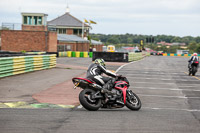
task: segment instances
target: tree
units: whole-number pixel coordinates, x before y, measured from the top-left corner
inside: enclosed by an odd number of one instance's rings
[[[196,45],[198,46],[197,47],[196,52],[200,54],[200,43]]]
[[[112,44],[118,44],[120,42],[119,39],[113,36],[114,37],[109,38],[107,41],[107,43]]]
[[[189,44],[188,47],[190,51],[190,53],[193,53],[197,51],[198,46],[196,42],[193,42]]]
[[[200,43],[200,37],[196,37],[195,39],[196,43]]]

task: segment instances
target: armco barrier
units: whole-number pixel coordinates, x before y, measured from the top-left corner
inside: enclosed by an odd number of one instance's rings
[[[106,61],[115,62],[128,62],[128,53],[126,52],[93,52],[93,56],[92,59],[93,61],[98,58],[102,58]]]
[[[93,52],[93,57],[92,59],[93,61],[98,58],[102,58],[106,61],[117,62],[129,62],[139,60],[145,57],[146,56],[150,56],[150,53],[144,52],[136,53],[132,52],[126,53],[128,52]]]
[[[55,67],[56,65],[56,55],[54,54],[50,55],[44,55],[26,56],[10,57],[6,57],[0,58],[0,78],[13,75],[29,72],[34,71],[50,68]]]

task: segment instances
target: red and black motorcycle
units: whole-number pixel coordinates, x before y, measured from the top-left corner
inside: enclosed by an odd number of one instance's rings
[[[189,69],[189,77],[192,73],[192,76],[195,76],[196,72],[198,71],[199,61],[194,61],[193,63],[192,61],[191,67]]]
[[[79,87],[83,89],[80,93],[79,96],[79,100],[82,106],[86,109],[90,111],[95,111],[99,109],[100,108],[110,108],[108,109],[115,108],[122,108],[125,106],[131,110],[135,110],[136,111],[140,109],[141,107],[141,102],[138,96],[129,89],[129,82],[126,77],[117,77],[113,88],[109,94],[107,93],[101,93],[102,88],[103,87],[97,84],[93,81],[89,79],[83,78],[73,78],[72,80],[75,86],[74,85],[74,89],[77,87]]]

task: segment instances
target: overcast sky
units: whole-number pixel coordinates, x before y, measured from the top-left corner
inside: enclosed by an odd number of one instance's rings
[[[48,21],[62,15],[66,12],[67,2],[70,9],[70,14],[79,19],[82,20],[85,18],[97,22],[97,25],[92,25],[93,29],[92,28],[91,33],[113,34],[124,34],[128,33],[132,34],[153,35],[159,35],[163,34],[167,35],[184,36],[200,36],[200,0],[0,0],[0,25],[2,22],[15,23],[21,23],[21,12],[29,12],[44,13],[48,14]]]

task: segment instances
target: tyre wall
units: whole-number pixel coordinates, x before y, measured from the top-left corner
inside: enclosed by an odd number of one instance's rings
[[[0,58],[0,78],[10,76],[19,74],[29,72],[36,71],[44,69],[52,68],[56,66],[56,54],[51,54],[53,55],[43,55],[27,56],[9,57],[4,57]]]

